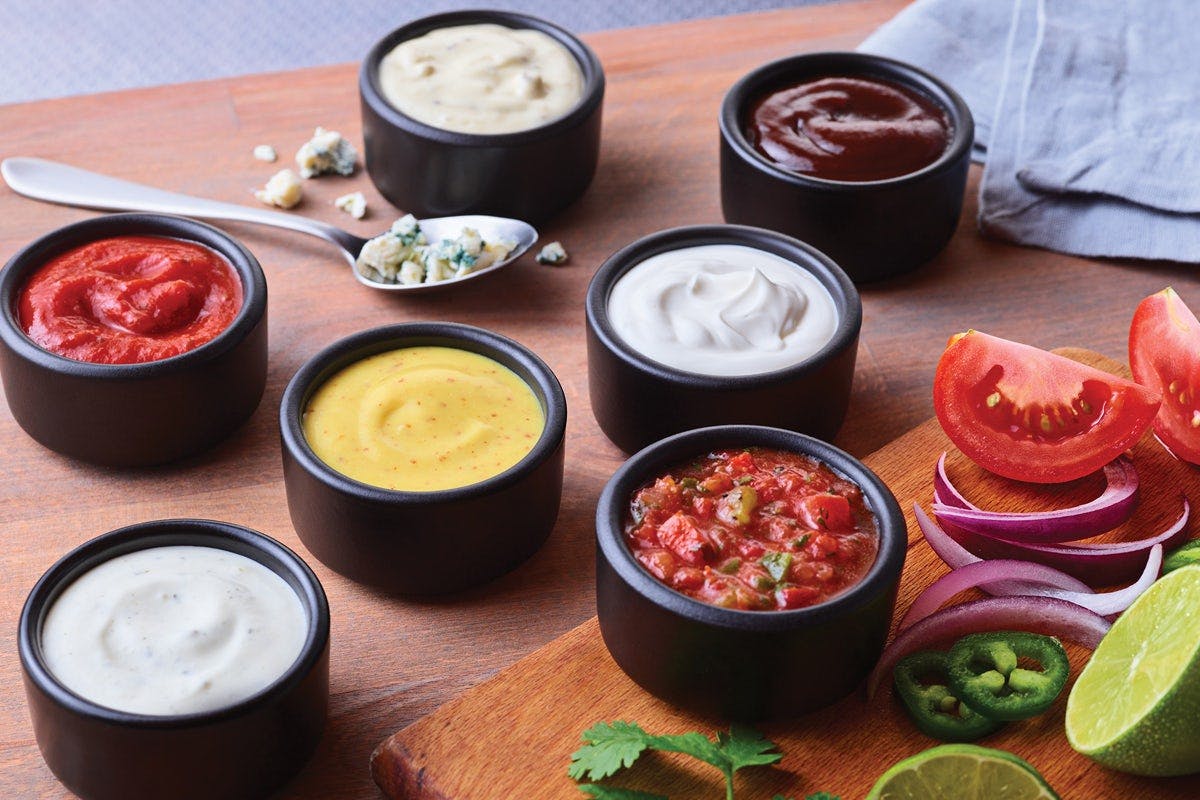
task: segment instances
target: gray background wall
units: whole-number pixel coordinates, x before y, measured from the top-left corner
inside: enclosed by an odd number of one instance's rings
[[[490,3],[447,0],[77,0],[0,0],[0,103],[4,103],[359,60],[376,38],[410,19],[442,11],[483,6],[520,11],[547,18],[577,32],[626,27],[676,20],[823,3],[831,0],[616,0],[608,3],[579,0],[523,0]]]

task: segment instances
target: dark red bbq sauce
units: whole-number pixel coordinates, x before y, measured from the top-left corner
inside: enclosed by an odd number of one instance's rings
[[[827,77],[779,89],[762,97],[752,107],[745,126],[748,139],[760,153],[787,170],[824,179],[843,181],[872,181],[892,178],[915,172],[937,160],[946,151],[952,127],[945,110],[934,101],[905,86],[871,78]]]

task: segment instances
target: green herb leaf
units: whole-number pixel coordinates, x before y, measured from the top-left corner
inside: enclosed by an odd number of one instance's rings
[[[734,772],[744,767],[773,764],[783,759],[775,744],[750,727],[733,725],[728,733],[718,732],[716,742],[697,732],[658,736],[650,735],[634,722],[615,721],[611,723],[601,722],[584,731],[581,737],[586,744],[572,755],[568,773],[575,780],[600,780],[632,765],[647,748],[689,755],[720,770],[725,778],[727,800],[732,800]],[[584,791],[603,800],[667,800],[660,796],[593,785],[580,785]]]
[[[572,754],[568,774],[573,779],[601,780],[624,768],[631,766],[650,744],[653,738],[634,722],[615,721],[611,723],[601,722],[582,732],[581,739],[587,744]]]
[[[635,790],[591,784],[581,784],[578,788],[587,794],[599,800],[669,800],[666,796]]]
[[[722,732],[718,734],[718,745],[728,759],[732,768],[735,772],[743,767],[776,764],[782,759],[782,754],[778,752],[776,745],[754,729],[746,726],[734,725],[728,734]]]
[[[654,749],[666,752],[674,752],[689,755],[724,771],[730,767],[730,761],[718,746],[709,738],[698,732],[690,732],[685,734],[656,736],[650,737],[649,746]]]
[[[805,800],[841,800],[841,797],[822,791],[806,796]]]
[[[811,537],[811,533],[805,533],[797,539],[795,541],[797,548],[801,548],[805,547],[808,543]]]
[[[777,583],[784,581],[787,575],[793,560],[793,556],[790,552],[778,551],[772,551],[762,556],[759,563],[764,567],[773,580]]]

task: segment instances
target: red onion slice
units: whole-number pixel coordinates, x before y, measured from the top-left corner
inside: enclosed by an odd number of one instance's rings
[[[966,602],[934,613],[901,632],[885,650],[867,681],[867,698],[873,697],[882,679],[890,675],[898,661],[912,653],[975,632],[1014,630],[1057,636],[1094,650],[1111,625],[1101,616],[1068,601],[1047,597],[1013,596],[988,598]]]
[[[1162,545],[1154,545],[1141,576],[1135,584],[1120,590],[1104,593],[1095,593],[1071,576],[1053,568],[1031,562],[1007,559],[975,562],[956,569],[934,582],[913,602],[898,627],[902,630],[937,611],[947,600],[965,590],[989,585],[993,594],[1052,597],[1074,603],[1103,616],[1109,616],[1123,611],[1155,581],[1161,569],[1163,557]],[[1012,587],[1016,591],[997,591],[997,586]]]
[[[977,506],[969,502],[951,483],[945,470],[945,462],[947,453],[943,452],[939,458],[935,469],[934,484],[934,498],[936,503],[958,508],[979,510]]]
[[[937,555],[952,569],[957,569],[969,564],[983,561],[980,557],[975,555],[960,543],[950,536],[931,519],[924,511],[919,504],[914,504],[913,509],[918,526],[926,540]]]
[[[1132,461],[1127,456],[1120,456],[1103,469],[1108,484],[1102,494],[1089,502],[1069,508],[1042,512],[1007,512],[985,511],[971,505],[950,482],[945,472],[943,455],[935,472],[935,516],[944,523],[951,523],[961,530],[1024,543],[1057,543],[1087,538],[1109,531],[1128,520],[1132,514],[1137,500],[1139,480]]]
[[[1075,591],[1051,588],[1038,593],[1043,595],[1073,602],[1105,617],[1121,613],[1125,610],[1144,592],[1149,588],[1160,575],[1164,556],[1162,544],[1156,544],[1151,547],[1145,568],[1137,581],[1124,589],[1101,593],[1080,593]]]
[[[963,530],[948,524],[942,533],[970,554],[983,559],[1009,558],[1032,561],[1056,568],[1093,586],[1111,586],[1135,581],[1144,568],[1150,550],[1160,543],[1166,552],[1189,540],[1187,525],[1190,515],[1190,506],[1186,498],[1181,496],[1182,510],[1177,520],[1161,533],[1138,541],[1111,543],[1043,544],[1010,542]],[[945,549],[949,549],[948,545],[938,543]]]
[[[953,570],[984,561],[972,553],[938,526],[924,511],[919,505],[914,504],[914,512],[918,525],[926,540],[937,555]],[[1007,579],[1012,576],[1006,576],[994,583],[986,581],[976,587],[994,595],[1008,595],[1033,594],[1032,584],[1023,581]],[[1091,592],[1090,587],[1078,579],[1059,570],[1061,588],[1083,593]],[[1027,559],[1021,563],[1030,563]]]

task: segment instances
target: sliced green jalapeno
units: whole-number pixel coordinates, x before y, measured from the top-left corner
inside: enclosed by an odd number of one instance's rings
[[[1041,713],[1049,708],[1065,686],[1069,673],[1068,657],[1060,642],[1052,637],[1023,632],[994,632],[968,635],[957,641],[950,650],[947,660],[949,685],[956,696],[976,712],[992,719],[1010,721],[1025,719]],[[1026,668],[1022,663],[1036,662],[1038,669]]]
[[[960,701],[948,686],[947,654],[939,651],[923,651],[908,656],[899,662],[893,672],[895,688],[916,726],[921,732],[933,738],[949,742],[962,742],[976,740],[998,729],[1000,723],[982,716]]]

